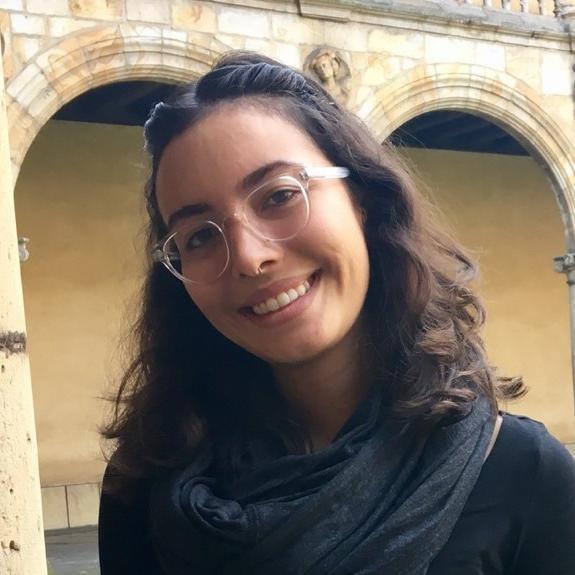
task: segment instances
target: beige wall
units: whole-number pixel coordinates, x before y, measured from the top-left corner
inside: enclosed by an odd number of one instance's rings
[[[507,156],[433,150],[410,149],[406,154],[417,167],[421,180],[427,185],[463,243],[472,249],[481,266],[482,276],[478,285],[489,314],[484,334],[491,359],[504,375],[522,375],[531,391],[526,397],[508,406],[509,411],[526,414],[543,422],[564,442],[575,442],[575,424],[570,357],[568,293],[565,276],[554,272],[553,257],[565,253],[563,226],[554,196],[541,168],[529,157]]]
[[[110,380],[116,378],[119,334],[126,325],[125,310],[127,300],[134,292],[138,277],[138,255],[142,210],[140,201],[141,183],[144,177],[141,129],[51,121],[43,128],[25,160],[15,191],[18,234],[30,238],[30,258],[22,268],[40,459],[41,485],[90,482],[99,480],[102,468],[97,428],[102,418],[103,403],[100,398]]]
[[[105,407],[100,398],[109,382],[117,378],[119,335],[126,326],[126,302],[136,293],[142,223],[141,186],[146,173],[141,152],[141,129],[50,121],[40,133],[26,159],[15,190],[19,235],[30,237],[30,260],[22,265],[42,481],[43,485],[98,482],[103,465],[96,431]],[[490,316],[485,333],[493,362],[508,374],[522,373],[531,388],[529,396],[509,408],[543,421],[564,441],[575,441],[570,365],[567,289],[564,276],[553,272],[552,257],[564,252],[562,225],[554,198],[540,168],[529,158],[412,149],[407,152],[464,242],[475,250],[483,270],[482,289]]]

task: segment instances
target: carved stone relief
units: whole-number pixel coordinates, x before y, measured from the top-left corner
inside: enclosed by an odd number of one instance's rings
[[[351,71],[347,63],[338,51],[325,45],[312,51],[306,59],[304,66],[304,72],[320,83],[331,95],[335,100],[342,104],[346,104],[349,98],[350,90]]]

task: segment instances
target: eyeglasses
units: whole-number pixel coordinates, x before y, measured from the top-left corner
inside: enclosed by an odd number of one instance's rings
[[[340,167],[324,167],[314,168],[304,167],[293,173],[279,175],[258,186],[247,195],[243,201],[239,215],[246,226],[262,239],[274,241],[283,241],[291,239],[301,232],[308,223],[310,215],[309,182],[315,179],[342,179],[348,177],[349,169]],[[199,221],[196,219],[183,221],[172,231],[155,245],[152,255],[153,261],[161,263],[176,277],[186,283],[197,284],[210,283],[218,279],[227,268],[230,260],[230,252],[229,243],[224,232],[225,219],[219,224],[211,220]]]

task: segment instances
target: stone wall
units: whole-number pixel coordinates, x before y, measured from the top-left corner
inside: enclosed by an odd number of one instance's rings
[[[124,78],[152,78],[174,82],[189,79],[205,70],[217,57],[231,49],[258,50],[299,68],[317,46],[328,45],[336,49],[351,71],[348,103],[350,108],[367,113],[386,87],[408,74],[428,74],[423,67],[449,64],[452,75],[483,77],[488,74],[494,93],[500,81],[509,84],[555,122],[572,145],[573,121],[571,40],[563,22],[557,18],[481,9],[452,2],[421,1],[421,9],[414,11],[412,3],[396,2],[384,8],[367,1],[355,9],[338,2],[300,2],[302,17],[293,1],[236,0],[205,2],[182,0],[26,0],[0,0],[0,25],[5,41],[4,63],[7,86],[13,160],[16,174],[28,147],[38,130],[59,107],[86,89]],[[440,5],[440,13],[431,9]],[[417,115],[417,107],[409,113]]]

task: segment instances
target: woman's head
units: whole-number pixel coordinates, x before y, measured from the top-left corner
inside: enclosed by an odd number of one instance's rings
[[[220,333],[244,349],[270,363],[299,363],[310,360],[344,341],[358,320],[367,291],[369,266],[359,209],[355,206],[344,180],[330,175],[335,167],[304,131],[272,110],[251,102],[242,100],[219,106],[171,141],[164,150],[155,179],[155,199],[163,223],[170,223],[168,235],[176,234],[172,243],[184,273],[195,281],[185,281],[186,291],[204,315]],[[215,274],[227,261],[227,266],[213,279]]]
[[[372,261],[369,317],[374,328],[383,316],[382,302],[394,302],[394,309],[384,312],[388,319],[400,306],[404,321],[418,304],[416,296],[408,303],[415,279],[391,254],[398,251],[399,235],[419,236],[417,207],[411,185],[395,155],[382,147],[356,118],[341,107],[316,83],[295,70],[264,57],[250,54],[232,54],[221,61],[195,85],[184,88],[171,102],[157,105],[146,127],[147,148],[152,156],[152,172],[148,187],[148,206],[152,224],[152,241],[158,240],[173,230],[166,225],[172,213],[188,203],[210,204],[204,219],[212,219],[235,210],[226,194],[238,190],[238,182],[251,171],[280,160],[307,166],[342,166],[350,171],[346,181],[311,182],[312,217],[309,225],[298,238],[281,243],[258,242],[253,234],[245,233],[241,236],[261,251],[262,262],[265,278],[247,280],[245,270],[234,269],[245,254],[230,252],[230,266],[223,278],[207,286],[186,285],[188,292],[214,325],[236,343],[268,361],[304,359],[299,347],[312,351],[348,332],[364,303],[369,272],[364,235]],[[250,335],[250,329],[264,333],[239,314],[244,301],[252,302],[251,292],[280,280],[294,278],[308,280],[326,264],[329,268],[329,255],[346,258],[331,272],[340,279],[316,309],[316,316],[331,324],[325,328],[334,333],[321,336],[322,322],[310,321],[308,333],[300,342],[267,337],[263,350]],[[299,246],[317,248],[298,261],[283,261],[278,268],[279,257],[294,255]],[[225,279],[235,273],[245,287],[232,294]],[[330,287],[330,275],[324,274],[320,283],[325,289]],[[383,278],[384,253],[392,265]],[[223,312],[222,301],[227,301],[233,311]],[[345,189],[349,194],[334,193]]]
[[[145,194],[150,218],[149,250],[172,230],[168,223],[178,211],[197,212],[197,204],[203,205],[202,217],[220,226],[229,245],[230,261],[222,277],[210,284],[183,284],[158,262],[151,262],[140,319],[136,327],[139,350],[118,391],[116,418],[106,431],[108,437],[119,438],[126,466],[169,464],[165,452],[173,453],[175,462],[208,435],[227,437],[237,452],[248,438],[263,433],[300,446],[301,435],[273,391],[266,362],[300,361],[345,337],[360,320],[378,367],[378,382],[385,388],[389,413],[432,425],[447,415],[461,415],[478,393],[511,397],[522,391],[519,383],[495,379],[486,359],[478,330],[483,321],[483,308],[468,286],[476,268],[463,251],[437,224],[431,207],[417,191],[414,182],[394,151],[376,140],[358,119],[338,105],[321,86],[297,71],[260,55],[231,53],[196,83],[182,88],[170,102],[157,104],[145,128],[146,146],[153,164]],[[275,161],[293,162],[297,169],[282,168],[268,175],[300,178],[301,168],[346,168],[348,178],[309,181],[310,220],[306,228],[285,242],[267,241],[242,219],[246,196],[268,178],[244,182],[256,170]],[[309,281],[308,308],[299,311],[310,322],[274,322],[273,313],[260,319],[251,307],[271,289],[305,289]]]

